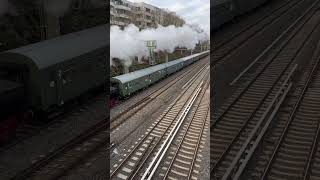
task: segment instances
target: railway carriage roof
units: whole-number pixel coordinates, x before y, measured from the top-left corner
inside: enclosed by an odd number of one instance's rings
[[[176,60],[161,64],[153,66],[143,69],[132,72],[125,74],[121,75],[111,78],[112,80],[121,82],[122,83],[126,83],[131,81],[137,79],[155,72],[167,68],[165,67],[171,66],[175,64],[179,63],[186,60],[199,55],[203,53],[198,53],[196,54],[182,58]]]
[[[153,66],[143,69],[139,70],[125,74],[117,76],[112,78],[114,80],[120,81],[122,83],[126,83],[131,81],[145,76],[153,73],[160,70],[165,69],[166,66],[164,64],[161,64]]]
[[[184,59],[180,58],[179,59],[165,63],[163,64],[167,67],[168,67],[179,63],[184,61]]]
[[[68,34],[51,39],[32,44],[15,49],[4,52],[0,54],[0,62],[1,60],[1,55],[9,54],[10,55],[16,57],[21,61],[32,61],[39,69],[43,69],[52,65],[61,63],[61,62],[80,56],[96,49],[102,48],[108,46],[109,42],[106,35],[107,29],[105,25],[101,25],[93,28],[88,29],[73,33]]]

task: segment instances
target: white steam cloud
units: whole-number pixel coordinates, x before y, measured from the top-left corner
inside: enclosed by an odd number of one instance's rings
[[[200,42],[209,40],[209,36],[204,32],[200,32],[188,25],[185,25],[181,27],[170,26],[166,27],[159,26],[158,28],[154,29],[147,29],[140,31],[136,26],[131,24],[122,30],[117,26],[111,26],[110,37],[110,53],[111,59],[110,64],[112,64],[112,58],[119,58],[125,66],[130,66],[132,62],[132,57],[138,57],[139,59],[143,56],[149,56],[145,41],[150,40],[157,40],[157,47],[156,51],[166,51],[172,53],[176,47],[185,47],[189,49],[194,49],[196,45],[200,40]]]

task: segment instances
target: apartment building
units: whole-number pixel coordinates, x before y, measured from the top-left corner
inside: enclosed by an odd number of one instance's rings
[[[183,26],[185,23],[185,21],[178,16],[175,12],[166,11],[166,14],[165,12],[163,16],[164,21],[163,19],[163,24],[161,25],[166,26],[172,25],[179,26]]]
[[[134,3],[134,7],[132,9],[135,15],[134,16],[133,23],[136,24],[139,28],[156,27],[155,16],[154,12],[156,7],[153,6],[145,3]]]
[[[127,25],[131,23],[132,21],[132,14],[133,16],[132,7],[132,3],[128,1],[124,0],[111,0],[110,3],[110,24],[113,25],[117,25],[122,27]]]
[[[168,11],[169,10],[159,8],[149,4],[141,2],[142,3],[135,3],[125,0],[110,0],[110,24],[119,26],[124,27],[131,23],[134,24],[141,29],[148,28],[154,28],[159,25],[166,26],[170,25],[181,26],[186,22],[179,17],[176,13]]]

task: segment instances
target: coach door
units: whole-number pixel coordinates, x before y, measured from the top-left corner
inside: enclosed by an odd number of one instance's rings
[[[57,105],[62,105],[64,104],[63,93],[63,71],[59,69],[56,73],[56,98],[57,102],[56,100]]]

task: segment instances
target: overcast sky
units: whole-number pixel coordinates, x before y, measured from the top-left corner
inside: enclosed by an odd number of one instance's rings
[[[185,19],[187,23],[192,24],[197,24],[201,27],[206,31],[209,36],[210,32],[210,0],[130,0],[128,1],[135,2],[143,2],[156,6],[160,8],[166,8],[177,13],[179,15],[184,19]]]

